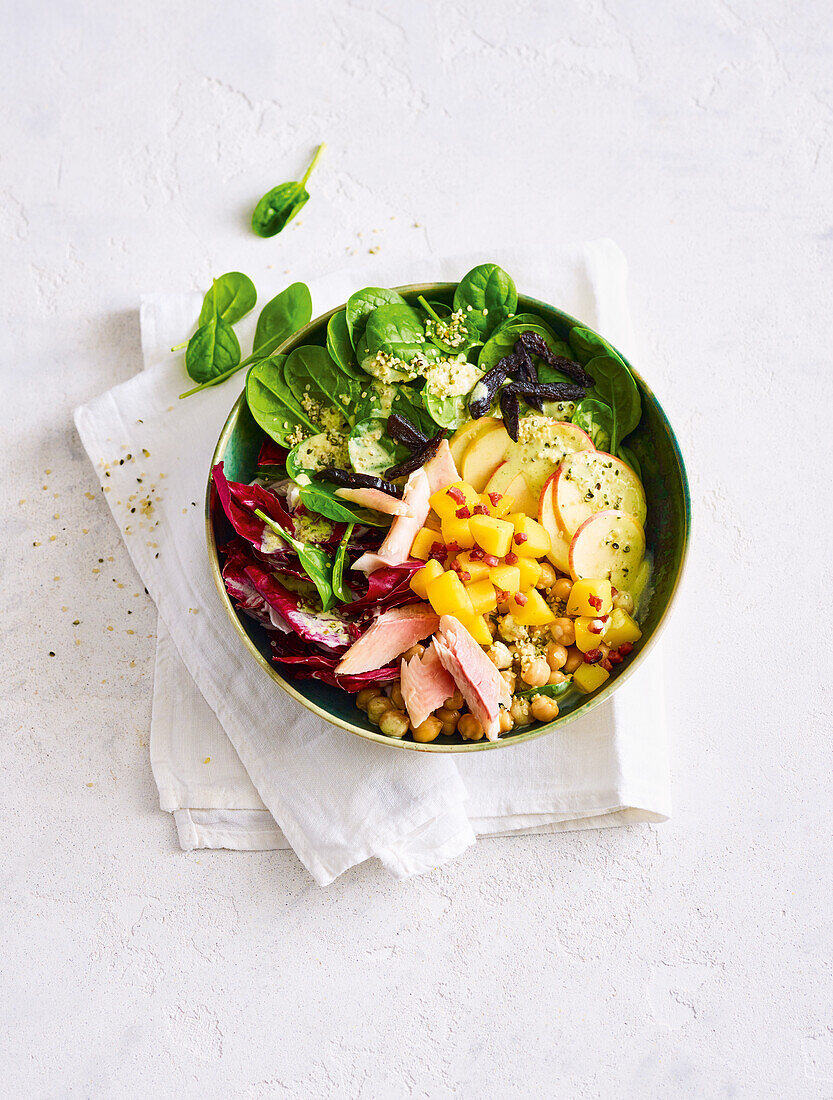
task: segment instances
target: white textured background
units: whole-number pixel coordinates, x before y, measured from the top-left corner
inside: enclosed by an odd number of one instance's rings
[[[356,2],[13,0],[4,4],[0,77],[0,357],[2,361],[2,743],[0,747],[0,1093],[25,1097],[833,1097],[831,926],[830,448],[833,251],[833,34],[828,0],[648,0]],[[483,842],[444,870],[398,885],[371,864],[318,891],[292,854],[180,853],[170,818],[157,811],[147,749],[155,615],[132,570],[71,424],[70,409],[139,369],[137,302],[142,291],[205,288],[213,273],[242,268],[266,292],[357,258],[489,247],[489,241],[570,240],[613,235],[631,258],[634,318],[644,339],[640,364],[679,430],[695,498],[695,539],[686,588],[666,636],[672,680],[676,817],[666,826]],[[318,140],[330,144],[303,214],[282,236],[265,243],[245,229],[252,202],[272,184],[297,177]]]

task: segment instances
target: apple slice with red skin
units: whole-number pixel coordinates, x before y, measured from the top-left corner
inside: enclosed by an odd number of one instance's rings
[[[582,451],[567,455],[556,473],[554,500],[557,520],[563,532],[570,538],[592,514],[611,509],[623,511],[633,516],[640,525],[644,524],[647,512],[645,495],[640,479],[632,469],[619,459],[603,451]]]
[[[645,552],[645,537],[643,527],[634,516],[617,509],[605,509],[589,517],[578,529],[570,542],[569,557],[569,571],[574,581],[585,579],[609,578],[614,587],[627,590],[636,582]]]
[[[497,418],[486,416],[473,421],[468,421],[456,431],[449,441],[449,446],[456,465],[460,470],[464,455],[469,446],[481,435],[492,427],[502,425]]]
[[[466,449],[460,466],[461,478],[479,492],[483,492],[491,477],[505,460],[507,452],[514,445],[501,421],[495,420],[493,424],[477,435]]]
[[[526,478],[522,473],[517,472],[508,461],[501,464],[490,479],[483,492],[485,496],[490,493],[498,493],[504,496],[509,496],[513,502],[511,511],[524,513],[532,518],[537,518],[539,509],[539,499],[530,487]]]
[[[560,571],[566,574],[570,574],[569,559],[570,543],[559,526],[555,512],[554,493],[555,481],[557,474],[557,470],[547,481],[540,495],[538,520],[547,531],[551,540],[551,549],[547,556],[552,564]]]

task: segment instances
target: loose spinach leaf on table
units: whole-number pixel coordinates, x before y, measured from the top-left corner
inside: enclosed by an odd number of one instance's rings
[[[454,309],[461,309],[467,312],[470,306],[469,318],[481,338],[486,339],[498,325],[517,309],[517,294],[514,282],[506,272],[493,262],[479,265],[466,274],[458,285],[454,295]]]
[[[613,428],[613,414],[611,408],[603,402],[593,398],[584,398],[576,407],[572,417],[572,423],[587,432],[597,450],[606,452],[609,450]]]
[[[220,316],[216,307],[210,319],[200,326],[188,342],[186,353],[186,370],[192,379],[201,384],[208,383],[238,368],[240,361],[240,345],[232,326]]]
[[[282,446],[290,445],[289,438],[300,427],[305,434],[319,434],[322,428],[311,420],[296,400],[284,377],[284,367],[287,356],[280,355],[262,360],[251,367],[246,382],[246,400],[253,418],[263,431]]]
[[[329,610],[335,600],[331,583],[332,571],[332,563],[328,554],[316,547],[297,540],[261,510],[255,508],[255,514],[278,535],[293,547],[303,568],[315,586],[321,599],[323,612]]]
[[[232,325],[250,312],[256,304],[257,293],[251,278],[240,272],[228,272],[214,280],[212,286],[205,295],[198,322],[199,327],[210,321],[216,311],[223,320]]]
[[[267,192],[257,203],[252,216],[252,228],[257,235],[266,238],[271,237],[283,230],[288,223],[299,211],[309,199],[309,194],[306,189],[306,184],[325,147],[322,143],[317,149],[304,175],[300,181],[281,184]]]
[[[297,402],[303,406],[307,399],[325,408],[335,409],[350,424],[354,423],[355,410],[359,397],[359,386],[357,381],[340,370],[326,349],[316,345],[308,345],[296,349],[290,353],[284,367],[284,376]]]
[[[349,541],[355,525],[349,523],[337,550],[334,561],[331,582],[333,591],[337,599],[343,603],[353,599],[352,593],[344,584],[343,575]]]
[[[369,287],[356,292],[348,298],[346,306],[346,323],[351,341],[360,363],[358,343],[364,333],[368,318],[373,311],[378,307],[385,304],[406,304],[404,299],[397,292],[384,288]]]
[[[613,418],[610,436],[610,452],[616,454],[623,439],[638,426],[641,416],[641,402],[637,386],[628,368],[615,354],[596,355],[586,363],[586,370],[594,380],[593,393],[611,408]]]

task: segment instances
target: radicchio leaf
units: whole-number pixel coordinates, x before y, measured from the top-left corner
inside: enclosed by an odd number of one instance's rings
[[[225,478],[222,461],[212,469],[212,475],[218,496],[224,511],[231,524],[240,535],[259,549],[264,545],[265,524],[253,512],[258,508],[289,532],[294,534],[294,526],[279,497],[273,492],[261,486],[230,482]]]
[[[273,660],[283,666],[289,666],[293,679],[316,679],[351,693],[356,693],[368,685],[388,683],[398,679],[400,673],[398,665],[393,665],[380,669],[353,675],[339,676],[335,674],[334,670],[340,659],[315,653],[301,654],[287,652],[281,645],[282,639],[272,638]]]
[[[271,438],[267,438],[263,443],[258,454],[257,466],[285,466],[285,462],[289,452],[286,448],[282,447]]]
[[[299,594],[284,587],[276,577],[255,562],[245,565],[245,572],[258,592],[270,607],[276,610],[296,634],[306,640],[329,650],[345,650],[355,638],[357,628],[346,622],[337,614],[319,612],[310,607]]]
[[[359,598],[348,605],[351,614],[371,608],[380,610],[413,602],[418,598],[409,585],[410,579],[416,571],[424,566],[424,562],[417,560],[409,560],[399,565],[382,567],[369,574],[366,592]]]

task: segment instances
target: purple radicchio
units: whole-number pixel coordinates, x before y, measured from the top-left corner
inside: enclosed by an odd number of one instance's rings
[[[227,481],[223,471],[223,462],[219,462],[211,471],[218,496],[227,518],[238,533],[255,547],[267,553],[277,548],[274,544],[277,538],[254,513],[258,508],[290,533],[295,534],[291,517],[275,493],[259,485],[249,485]]]

